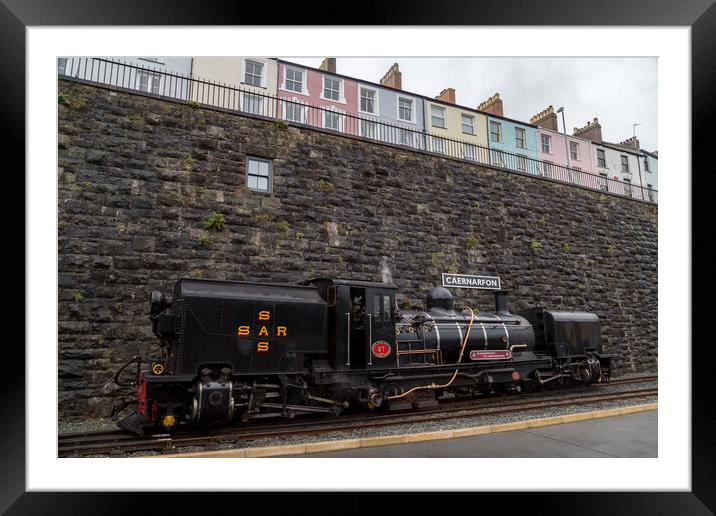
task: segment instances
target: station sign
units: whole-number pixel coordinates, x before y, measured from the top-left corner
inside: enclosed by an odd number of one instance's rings
[[[442,273],[442,284],[444,287],[463,288],[469,288],[493,290],[501,290],[501,282],[499,277],[471,275]]]

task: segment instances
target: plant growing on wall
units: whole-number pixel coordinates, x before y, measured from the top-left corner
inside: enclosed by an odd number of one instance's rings
[[[538,240],[533,239],[530,244],[531,249],[535,250],[541,248],[542,246],[540,241]]]
[[[199,243],[203,246],[209,246],[213,243],[208,232],[203,232],[199,237],[198,239]]]
[[[331,192],[335,189],[334,188],[333,184],[329,182],[322,179],[316,183],[316,188],[320,191],[327,193]]]
[[[470,236],[466,238],[465,245],[466,249],[471,250],[475,248],[478,244],[479,243],[479,239],[473,236]]]
[[[182,165],[184,169],[184,170],[188,171],[192,170],[196,162],[193,158],[190,152],[182,161]]]
[[[569,243],[565,242],[564,242],[562,246],[563,253],[567,254],[571,252],[571,247]]]
[[[204,229],[212,231],[218,231],[224,228],[226,221],[223,215],[216,212],[212,212],[212,214],[208,218],[203,221],[203,225]]]

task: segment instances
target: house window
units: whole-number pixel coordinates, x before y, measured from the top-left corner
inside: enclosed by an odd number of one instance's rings
[[[515,128],[515,134],[516,144],[517,148],[526,148],[525,128]]]
[[[621,155],[621,171],[624,173],[629,173],[629,166],[628,157],[625,155]]]
[[[414,144],[413,139],[413,135],[412,131],[404,129],[398,129],[399,144],[404,145],[413,146]]]
[[[67,58],[58,58],[58,74],[62,75],[66,75],[65,68],[66,68]]]
[[[552,178],[554,174],[554,170],[553,163],[546,160],[543,164],[543,176]]]
[[[323,76],[324,80],[323,98],[329,100],[340,101],[341,84],[341,80],[329,77],[330,76]]]
[[[249,190],[267,193],[270,193],[272,189],[272,164],[271,160],[251,156],[247,156],[246,167],[247,172],[246,177],[246,184]]]
[[[377,113],[376,104],[376,98],[377,94],[376,90],[360,87],[360,104],[359,109],[361,112],[373,114]]]
[[[164,62],[162,58],[158,57],[141,57],[138,59],[142,60],[147,61],[154,63],[160,64],[164,64]]]
[[[159,86],[161,75],[157,73],[148,72],[144,71],[139,71],[137,76],[138,84],[139,82],[138,89],[141,91],[159,94]]]
[[[464,146],[464,158],[470,160],[476,160],[476,145],[466,144]]]
[[[445,108],[439,106],[431,105],[431,122],[433,127],[444,128],[446,127],[445,122]]]
[[[262,84],[263,64],[255,61],[245,60],[245,72],[244,83],[254,86],[261,86]]]
[[[439,137],[433,137],[431,138],[432,144],[432,148],[433,152],[444,154],[445,152],[445,140]]]
[[[306,104],[296,99],[292,99],[289,101],[287,100],[283,101],[283,113],[286,120],[299,123],[306,123],[306,117],[308,108]]]
[[[290,91],[294,91],[300,93],[304,92],[303,84],[305,76],[304,71],[292,68],[285,67],[285,89]]]
[[[631,197],[632,195],[632,191],[631,184],[629,179],[623,179],[624,185],[624,194]]]
[[[474,135],[475,133],[474,122],[474,118],[475,117],[463,114],[461,115],[462,133]]]
[[[403,98],[399,97],[398,102],[398,117],[400,120],[412,122],[413,120],[413,102],[411,99]]]
[[[575,160],[579,160],[579,154],[578,152],[579,146],[577,142],[571,142],[569,143],[570,147],[570,153],[571,159]]]
[[[342,121],[342,115],[340,112],[332,110],[324,110],[323,115],[323,127],[331,130],[341,131]]]
[[[490,120],[490,140],[494,142],[501,142],[502,140],[501,124]]]
[[[519,156],[518,154],[517,159],[517,168],[519,171],[526,172],[527,170],[527,160],[525,156]]]
[[[603,191],[608,191],[608,185],[607,174],[605,173],[601,173],[600,172],[598,181],[599,187],[599,189]]]
[[[362,119],[360,121],[360,133],[362,137],[375,139],[377,132],[377,126],[376,122]]]
[[[605,150],[601,149],[597,149],[597,154],[598,166],[602,168],[606,168]]]
[[[650,168],[649,167],[649,162],[647,158],[644,158],[644,167],[646,172],[651,172]]]
[[[491,163],[494,165],[504,167],[504,156],[502,152],[496,150],[492,150],[490,153],[491,159]]]
[[[243,97],[242,110],[245,112],[258,115],[263,115],[263,99],[261,96],[247,93],[243,93]]]
[[[541,140],[542,152],[546,154],[551,154],[551,136],[544,134],[541,135]]]

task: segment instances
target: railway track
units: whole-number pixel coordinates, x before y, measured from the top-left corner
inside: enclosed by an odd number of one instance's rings
[[[322,417],[289,421],[282,419],[269,424],[251,425],[204,430],[177,430],[171,434],[161,433],[144,436],[137,436],[118,431],[95,432],[64,434],[58,437],[58,457],[80,457],[92,455],[124,456],[128,453],[145,451],[150,452],[173,453],[182,448],[199,447],[209,450],[231,443],[238,443],[267,438],[289,437],[301,434],[318,435],[333,432],[343,432],[417,423],[433,422],[527,411],[549,408],[655,396],[659,392],[655,386],[618,392],[573,392],[557,395],[552,392],[544,392],[534,395],[517,397],[505,396],[486,398],[446,400],[437,407],[401,412],[346,415],[335,419]],[[611,381],[609,385],[648,383],[655,381],[655,376]]]

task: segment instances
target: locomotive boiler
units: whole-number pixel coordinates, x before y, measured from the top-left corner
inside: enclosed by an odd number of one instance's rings
[[[134,387],[134,398],[112,409],[119,427],[140,434],[149,426],[169,428],[179,423],[200,425],[319,413],[339,414],[344,410],[362,408],[400,410],[437,404],[440,397],[531,390],[544,386],[609,381],[612,357],[602,351],[598,316],[590,313],[551,311],[538,307],[516,314],[509,312],[506,291],[496,291],[494,312],[457,307],[449,290],[438,286],[429,293],[424,310],[401,310],[396,303],[397,288],[394,284],[318,277],[299,286],[195,279],[177,280],[171,301],[158,291],[150,294],[150,317],[155,335],[161,340],[161,354],[145,364],[136,356],[116,372],[110,382]],[[136,363],[134,378],[130,383],[121,383],[122,372]],[[135,402],[138,409],[120,420],[120,412]]]

